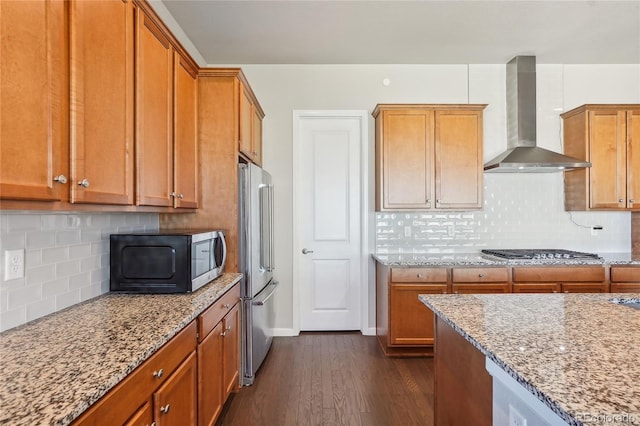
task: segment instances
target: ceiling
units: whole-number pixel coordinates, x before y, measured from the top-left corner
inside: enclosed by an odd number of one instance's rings
[[[591,64],[640,64],[640,1],[597,1],[593,0],[547,1],[498,0],[494,1],[366,0],[322,0],[256,1],[234,0],[161,0],[208,64],[486,64],[505,63],[515,55],[535,55],[538,63]]]

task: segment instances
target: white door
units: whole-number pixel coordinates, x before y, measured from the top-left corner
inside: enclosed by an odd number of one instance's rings
[[[366,133],[366,117],[362,114],[333,111],[324,111],[308,115],[298,111],[294,118],[295,174],[295,212],[296,228],[294,246],[294,267],[299,269],[296,274],[300,309],[300,330],[361,330],[362,290],[362,195],[363,177],[361,161],[362,136]]]

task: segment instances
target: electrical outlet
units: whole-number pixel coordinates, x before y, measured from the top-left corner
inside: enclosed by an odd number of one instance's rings
[[[511,426],[527,426],[527,421],[525,417],[515,408],[510,404],[509,405],[509,420],[508,425]]]
[[[4,280],[6,281],[20,278],[24,277],[24,257],[25,257],[23,249],[19,249],[15,250],[5,250],[5,259]]]

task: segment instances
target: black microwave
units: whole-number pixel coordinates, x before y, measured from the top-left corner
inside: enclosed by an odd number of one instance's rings
[[[222,231],[164,231],[155,233],[110,234],[110,291],[115,292],[144,293],[185,293],[194,291],[216,278],[222,273],[226,258],[226,242]]]

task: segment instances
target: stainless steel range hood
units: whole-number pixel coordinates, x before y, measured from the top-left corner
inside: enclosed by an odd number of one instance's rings
[[[591,163],[545,149],[536,146],[536,76],[535,72],[536,64],[534,56],[516,56],[507,65],[506,71],[507,83],[506,89],[508,149],[484,165],[484,171],[493,173],[498,172],[512,173],[519,172],[557,172],[577,168],[591,167]]]

